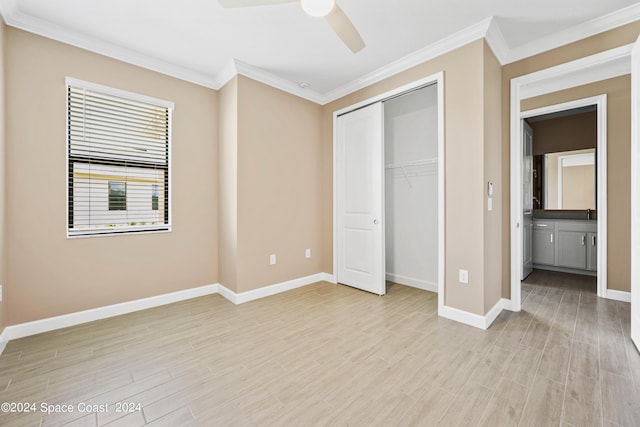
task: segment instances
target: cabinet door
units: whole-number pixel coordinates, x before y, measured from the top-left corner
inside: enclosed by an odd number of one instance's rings
[[[533,270],[533,241],[533,226],[532,215],[524,213],[523,218],[523,270],[521,279],[524,280]]]
[[[587,235],[587,269],[591,271],[597,271],[597,233],[589,232]]]
[[[558,266],[563,267],[579,269],[586,269],[587,251],[587,233],[574,231],[558,231]]]
[[[534,229],[533,234],[533,263],[541,265],[555,265],[555,245],[554,238],[555,238],[553,229],[550,230],[546,229]]]

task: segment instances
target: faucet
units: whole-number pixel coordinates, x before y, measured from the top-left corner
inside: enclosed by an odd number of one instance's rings
[[[587,220],[591,220],[591,210],[589,207],[587,210]]]

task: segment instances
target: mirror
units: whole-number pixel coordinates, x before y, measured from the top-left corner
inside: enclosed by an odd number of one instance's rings
[[[585,149],[550,153],[534,156],[533,174],[534,186],[534,209],[559,210],[596,210],[596,149]]]

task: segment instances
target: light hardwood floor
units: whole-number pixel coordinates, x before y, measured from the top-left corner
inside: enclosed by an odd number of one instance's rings
[[[437,295],[399,285],[390,285],[387,296],[379,297],[344,286],[320,283],[235,307],[218,294],[9,342],[0,360],[0,402],[37,403],[36,413],[0,415],[0,426],[104,425],[117,426],[153,425],[240,426],[372,425],[519,426],[640,426],[640,356],[629,340],[629,304],[596,298],[595,280],[566,274],[535,271],[523,285],[523,312],[503,312],[486,332],[437,317]],[[41,404],[72,404],[74,412],[42,416]],[[107,405],[107,412],[79,413],[80,405]],[[118,401],[141,405],[132,413],[115,412]]]

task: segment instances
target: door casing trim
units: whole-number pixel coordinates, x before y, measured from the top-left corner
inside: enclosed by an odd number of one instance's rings
[[[606,298],[607,292],[607,248],[608,244],[607,233],[607,110],[607,94],[602,94],[596,96],[585,98],[525,111],[520,113],[519,126],[522,132],[522,122],[526,118],[568,110],[576,108],[595,105],[597,109],[597,168],[596,172],[597,178],[597,186],[596,190],[597,198],[597,228],[598,232],[597,259],[597,296]],[[517,185],[520,190],[519,196],[522,200],[522,180]],[[521,294],[521,281],[516,284],[519,289],[515,292]],[[512,284],[512,295],[513,293],[513,282]],[[512,181],[512,190],[514,185]]]
[[[444,72],[442,71],[367,99],[333,112],[333,155],[333,225],[333,275],[338,283],[337,269],[338,263],[338,254],[337,203],[337,120],[339,116],[377,102],[383,101],[430,84],[437,84],[438,132],[438,242],[438,309],[439,315],[444,308],[445,294],[444,278],[445,260],[445,208],[444,204],[445,172],[445,155],[444,144],[445,132],[444,128],[445,122],[444,99]],[[383,186],[383,206],[384,204],[384,184]],[[384,220],[383,222],[383,234],[384,232]]]
[[[522,235],[519,225],[521,223],[522,201],[521,163],[522,151],[520,140],[522,133],[522,124],[521,100],[596,82],[631,73],[631,50],[634,45],[630,44],[511,79],[510,86],[510,292],[510,310],[521,311],[521,289],[520,272],[522,268]],[[606,248],[606,243],[599,245],[598,260],[598,295],[606,296],[606,250],[600,250],[601,246]],[[598,232],[606,233],[606,211],[603,215],[598,211]],[[598,209],[606,199],[606,191],[600,191]],[[606,150],[604,150],[604,159],[600,156],[601,150],[598,146],[598,162],[606,164]],[[603,183],[599,176],[599,188]],[[600,243],[604,242],[599,235]],[[606,127],[606,114],[604,120]],[[605,280],[600,280],[601,275]]]

